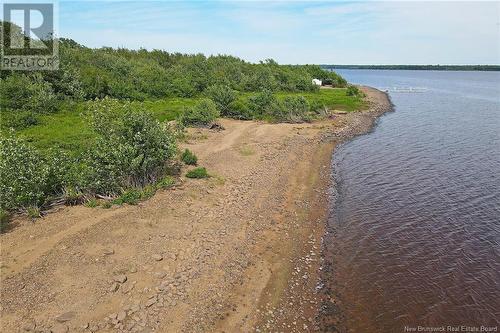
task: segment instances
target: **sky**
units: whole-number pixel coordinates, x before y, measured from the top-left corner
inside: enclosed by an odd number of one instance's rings
[[[442,1],[420,2],[397,1],[381,2],[297,1],[129,1],[61,1],[59,3],[59,35],[71,38],[84,45],[94,47],[102,46],[155,49],[162,49],[172,52],[216,54],[231,54],[252,62],[272,58],[280,63],[293,64],[315,63],[320,64],[500,64],[500,2],[456,2]]]

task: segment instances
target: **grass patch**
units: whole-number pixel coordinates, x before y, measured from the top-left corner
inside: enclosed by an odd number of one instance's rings
[[[210,176],[207,171],[206,168],[202,167],[198,167],[198,168],[193,169],[186,173],[186,177],[189,178],[198,179],[209,178]]]
[[[121,205],[126,203],[132,205],[136,205],[142,197],[142,191],[139,189],[129,189],[125,191],[119,197],[113,200],[112,199],[112,203],[117,205]]]
[[[40,218],[41,216],[41,212],[39,208],[34,206],[32,207],[28,207],[26,212],[29,217],[33,219]]]
[[[185,164],[190,165],[197,165],[197,160],[198,160],[196,155],[188,149],[185,149],[181,156],[181,159]]]
[[[92,198],[90,199],[84,203],[84,206],[91,208],[95,208],[95,207],[99,206],[99,202],[94,198]]]
[[[347,88],[333,88],[331,89],[321,89],[317,92],[282,93],[277,93],[276,95],[280,100],[288,96],[299,95],[305,97],[309,104],[323,105],[330,109],[336,109],[350,112],[366,108],[367,104],[363,100],[362,96],[347,96]]]
[[[175,183],[175,179],[174,178],[170,176],[166,176],[156,184],[157,189],[164,189],[172,187]]]

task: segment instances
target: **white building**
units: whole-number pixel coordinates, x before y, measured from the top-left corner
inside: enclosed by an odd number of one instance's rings
[[[312,82],[313,85],[322,86],[322,80],[317,79],[313,79]]]

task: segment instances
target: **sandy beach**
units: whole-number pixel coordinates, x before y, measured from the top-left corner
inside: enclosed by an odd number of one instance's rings
[[[328,206],[332,153],[336,145],[371,129],[376,118],[392,108],[386,93],[362,86],[370,105],[366,111],[334,115],[331,119],[305,124],[270,124],[252,121],[220,120],[224,130],[190,129],[187,143],[180,145],[195,152],[212,177],[207,180],[180,179],[174,188],[160,191],[152,198],[137,205],[110,208],[64,207],[35,221],[20,220],[13,230],[1,236],[1,332],[74,332],[304,332],[318,330],[316,315],[322,300],[317,288],[321,263],[321,243]]]

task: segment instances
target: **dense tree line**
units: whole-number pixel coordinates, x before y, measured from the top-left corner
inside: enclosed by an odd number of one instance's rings
[[[169,97],[193,97],[203,94],[210,86],[222,85],[241,92],[268,90],[273,91],[313,91],[316,87],[310,83],[313,78],[319,78],[327,81],[335,86],[345,86],[347,81],[334,73],[325,71],[315,65],[294,66],[290,65],[279,65],[271,59],[254,64],[232,56],[222,55],[208,57],[201,54],[191,54],[171,53],[161,50],[135,50],[106,48],[92,49],[79,44],[73,40],[61,38],[59,42],[59,57],[60,69],[56,71],[45,71],[36,73],[7,71],[1,71],[1,106],[5,109],[17,109],[43,111],[42,105],[48,106],[45,111],[53,111],[55,99],[91,99],[109,97],[120,99],[140,100]]]

